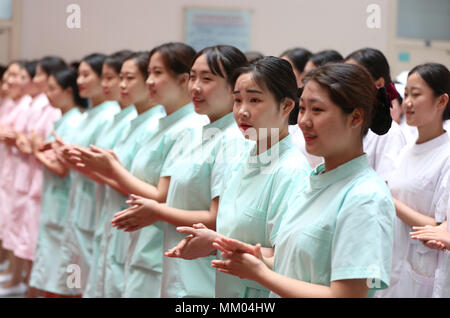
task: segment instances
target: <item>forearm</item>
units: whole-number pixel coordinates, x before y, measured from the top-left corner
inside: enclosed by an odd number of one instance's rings
[[[277,273],[266,267],[259,276],[258,283],[269,289],[281,297],[290,298],[327,298],[350,297],[367,297],[368,292],[368,288],[365,284],[365,279],[346,280],[331,282],[331,286],[327,286],[300,281]]]
[[[163,203],[158,205],[160,220],[175,226],[192,226],[193,224],[202,223],[208,228],[212,230],[216,230],[216,215],[210,211],[206,210],[185,210],[169,207]]]
[[[394,198],[394,202],[396,210],[397,216],[406,224],[411,227],[414,226],[425,226],[427,225],[436,226],[437,224],[434,218],[422,214],[416,211],[408,206],[402,202]]]
[[[113,165],[110,178],[116,181],[117,190],[121,193],[126,196],[133,194],[147,198],[152,199],[159,202],[165,202],[166,194],[162,193],[158,189],[158,188],[150,184],[143,181],[136,177],[127,170],[118,162],[114,162]]]

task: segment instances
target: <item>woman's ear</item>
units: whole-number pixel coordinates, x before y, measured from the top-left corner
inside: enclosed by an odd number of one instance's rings
[[[446,108],[449,101],[449,95],[446,93],[445,93],[438,97],[438,109],[441,110],[445,111],[445,107]]]
[[[351,128],[356,128],[362,125],[362,124],[364,120],[364,114],[361,108],[355,108],[350,116],[351,118]]]
[[[375,84],[377,88],[380,88],[385,86],[385,81],[383,77],[381,77],[375,81]]]
[[[280,108],[283,113],[283,115],[285,115],[289,116],[289,115],[294,108],[295,104],[294,100],[293,100],[289,98],[285,98],[282,102]]]
[[[189,74],[187,73],[182,73],[184,74],[180,74],[179,73],[178,78],[180,85],[187,85],[187,84],[189,80]]]

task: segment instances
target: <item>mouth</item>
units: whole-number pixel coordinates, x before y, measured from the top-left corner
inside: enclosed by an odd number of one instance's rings
[[[318,137],[315,135],[303,133],[305,134],[303,134],[305,142],[310,142],[316,139]]]
[[[242,124],[239,124],[240,130],[241,128],[244,132],[245,131],[252,127],[251,125],[244,123],[240,123]]]
[[[405,115],[408,116],[414,115],[415,112],[411,111],[407,111],[406,110]]]
[[[193,98],[192,100],[195,106],[197,106],[204,102],[206,100],[199,98]]]

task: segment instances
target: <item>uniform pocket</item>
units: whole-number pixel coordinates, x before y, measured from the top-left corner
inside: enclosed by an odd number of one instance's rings
[[[265,221],[267,215],[266,211],[262,210],[263,209],[258,209],[251,207],[246,207],[243,211],[244,214],[252,219],[263,220]]]
[[[95,231],[95,210],[96,206],[94,186],[90,187],[90,184],[83,184],[83,188],[80,194],[77,199],[78,201],[76,204],[77,208],[75,212],[76,223],[79,228],[85,231]]]

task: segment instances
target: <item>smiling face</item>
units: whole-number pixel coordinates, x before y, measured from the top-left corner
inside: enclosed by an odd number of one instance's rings
[[[40,64],[38,64],[36,68],[36,72],[34,77],[33,80],[34,85],[35,85],[40,92],[45,92],[47,89],[48,77],[47,75],[42,68]]]
[[[149,99],[149,91],[146,85],[145,80],[142,74],[139,70],[134,61],[132,59],[124,62],[121,69],[120,78],[120,91],[122,100],[124,104],[128,105],[146,103]]]
[[[405,96],[402,107],[406,117],[407,124],[411,126],[415,126],[419,128],[428,126],[431,127],[439,125],[442,126],[442,122],[443,106],[440,97],[436,97],[433,91],[418,73],[413,73],[408,77],[407,84],[405,88]]]
[[[211,122],[230,112],[233,107],[233,99],[232,90],[225,78],[213,74],[207,62],[207,56],[203,54],[195,60],[191,70],[188,86],[188,89],[197,113],[206,115],[210,118]]]
[[[119,101],[120,103],[120,90],[119,85],[120,81],[119,74],[116,73],[115,69],[108,65],[109,64],[104,63],[102,67],[102,71],[101,84],[103,91],[104,97],[105,95],[106,100]]]
[[[22,76],[22,68],[19,64],[13,63],[8,68],[8,75],[7,79],[8,93],[10,98],[14,100],[16,100],[23,96],[24,92],[23,91],[21,74]]]
[[[79,95],[84,98],[91,98],[99,96],[103,96],[103,90],[101,84],[101,80],[95,71],[91,67],[87,62],[83,61],[79,65],[78,73],[77,84],[79,88]]]
[[[244,73],[237,79],[233,93],[234,97],[234,105],[233,110],[235,119],[241,131],[247,139],[256,140],[260,141],[266,139],[271,140],[272,129],[278,129],[278,135],[280,139],[282,138],[287,126],[287,118],[293,106],[293,101],[290,101],[291,105],[284,111],[280,109],[285,109],[284,105],[279,105],[276,101],[274,95],[265,87],[261,87],[255,82],[251,73]],[[269,143],[273,144],[279,140],[273,140]]]
[[[72,98],[72,93],[71,89],[68,89],[64,90],[58,83],[52,75],[51,75],[48,80],[48,87],[46,93],[46,94],[52,106],[60,109],[63,111],[66,109]]]
[[[168,105],[176,104],[180,97],[181,84],[176,75],[173,74],[170,69],[167,68],[160,53],[156,52],[151,56],[149,64],[148,73],[149,75],[146,82],[148,89],[151,103],[156,105],[159,104],[165,106],[167,111]]]
[[[355,139],[352,130],[351,116],[344,114],[341,108],[333,103],[329,97],[328,92],[320,85],[315,81],[311,80],[306,84],[302,95],[300,99],[300,109],[298,119],[298,124],[304,135],[306,150],[310,154],[327,158],[330,157],[339,156],[347,150],[349,145],[349,140]]]

